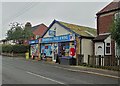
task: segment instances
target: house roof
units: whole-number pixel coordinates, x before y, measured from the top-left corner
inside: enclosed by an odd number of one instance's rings
[[[72,31],[81,36],[88,37],[94,37],[98,34],[97,33],[96,29],[88,27],[82,26],[77,25],[63,22],[59,21],[58,22],[68,28]]]
[[[95,15],[97,15],[108,12],[115,10],[116,10],[120,9],[120,0],[114,0],[114,1],[110,3],[101,10]]]
[[[42,24],[38,25],[37,25],[31,28],[33,28],[33,34],[36,35],[40,35],[38,36],[42,37],[44,33],[45,33],[48,28],[46,25]]]
[[[110,35],[108,34],[106,35],[100,35],[93,39],[94,42],[102,42]]]
[[[40,25],[40,24],[37,25],[32,27],[32,31],[36,30]]]

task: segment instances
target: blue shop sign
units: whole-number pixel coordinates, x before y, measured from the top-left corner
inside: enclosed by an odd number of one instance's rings
[[[39,43],[39,40],[31,40],[30,39],[29,44],[35,44]]]
[[[56,35],[56,31],[52,30],[49,30],[49,35],[51,36],[55,36]]]
[[[69,33],[68,35],[56,36],[54,37],[42,38],[42,43],[47,43],[54,42],[58,42],[71,41],[71,35]]]

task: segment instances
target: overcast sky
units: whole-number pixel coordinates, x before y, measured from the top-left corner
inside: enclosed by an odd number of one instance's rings
[[[5,38],[6,33],[9,28],[9,24],[12,22],[18,22],[24,24],[28,21],[32,23],[33,27],[34,26],[38,24],[44,23],[45,25],[49,26],[51,22],[55,19],[61,21],[75,24],[85,26],[96,28],[96,13],[99,11],[113,0],[109,0],[106,2],[6,2],[8,1],[2,2],[2,38]]]

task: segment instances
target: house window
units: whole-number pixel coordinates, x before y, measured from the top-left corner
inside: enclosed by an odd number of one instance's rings
[[[110,54],[110,43],[107,43],[106,46],[106,54]]]

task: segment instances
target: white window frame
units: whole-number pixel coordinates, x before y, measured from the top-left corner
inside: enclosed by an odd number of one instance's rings
[[[111,43],[109,42],[106,42],[105,44],[105,55],[111,55],[111,49]],[[109,47],[110,47],[110,53],[107,53],[107,49],[106,48]],[[107,43],[109,43],[110,45],[108,46],[107,47]]]

